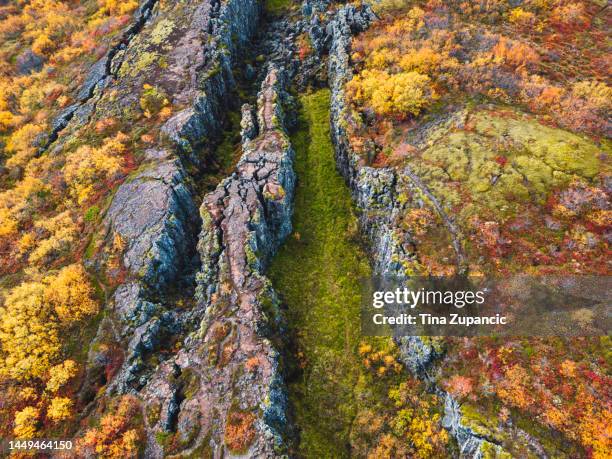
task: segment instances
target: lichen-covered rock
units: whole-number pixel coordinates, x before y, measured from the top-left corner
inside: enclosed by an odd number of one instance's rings
[[[100,123],[120,121],[128,128],[133,119],[146,124],[146,131],[140,126],[139,135],[145,131],[151,139],[140,166],[116,191],[105,214],[101,231],[108,245],[119,247],[124,280],[110,297],[106,306],[110,313],[103,321],[91,349],[121,349],[120,358],[114,359],[106,352],[90,352],[87,380],[107,385],[106,394],[142,391],[160,358],[156,353],[161,345],[168,346],[193,327],[194,315],[202,311],[177,310],[171,297],[177,289],[188,284],[184,279],[198,267],[196,252],[197,236],[201,222],[195,199],[190,172],[201,167],[220,135],[234,84],[232,65],[239,53],[255,33],[261,10],[261,3],[251,0],[204,0],[169,4],[148,0],[141,4],[132,24],[122,34],[122,41],[93,66],[81,90],[79,101],[59,117],[47,147],[52,153],[72,146]],[[107,251],[102,251],[89,263],[96,269],[103,269],[109,256]],[[181,401],[177,398],[164,413],[176,412]],[[162,387],[174,388],[174,368],[167,376],[172,379]],[[109,372],[111,381],[96,375]],[[172,414],[166,426],[175,426]],[[162,118],[159,112],[163,107],[168,114]]]
[[[497,445],[493,445],[484,439],[480,437],[468,427],[464,423],[460,407],[456,400],[448,394],[445,394],[444,417],[441,424],[453,435],[457,442],[460,450],[461,458],[483,459],[483,446],[492,447],[501,454],[501,449]]]
[[[376,169],[365,166],[357,155],[351,150],[345,128],[348,115],[345,99],[344,85],[352,78],[352,70],[350,64],[350,48],[352,33],[364,30],[375,17],[370,8],[365,5],[360,11],[351,5],[341,9],[327,27],[332,38],[328,63],[329,83],[332,91],[331,112],[331,134],[335,149],[338,168],[350,187],[354,199],[361,211],[360,224],[370,243],[370,253],[376,272],[401,278],[405,275],[404,266],[412,260],[413,254],[410,250],[411,242],[408,235],[398,233],[392,224],[402,209],[396,188],[398,177],[394,169]]]
[[[242,156],[234,173],[205,198],[200,210],[203,224],[198,247],[202,264],[198,279],[197,299],[202,316],[192,318],[200,321],[199,330],[190,336],[176,356],[159,367],[142,393],[148,404],[161,406],[160,419],[148,426],[149,438],[160,432],[179,438],[185,453],[197,448],[210,450],[215,457],[241,455],[251,457],[274,457],[285,448],[290,427],[287,415],[287,400],[280,365],[280,355],[271,340],[281,324],[278,312],[278,300],[263,272],[265,265],[291,230],[292,199],[295,183],[293,168],[293,154],[284,126],[283,105],[288,97],[282,72],[271,66],[258,97],[258,117],[259,135],[251,139],[246,135]],[[197,374],[197,383],[191,386],[187,395],[181,376],[189,373]],[[147,457],[160,457],[163,448],[149,440],[147,448]],[[187,419],[200,419],[199,430],[189,433]],[[245,110],[247,118],[252,111]]]
[[[186,175],[177,159],[172,159],[151,166],[123,185],[119,188],[107,213],[106,220],[109,226],[109,230],[119,235],[128,244],[123,258],[125,266],[131,274],[139,278],[151,289],[159,290],[164,288],[177,277],[181,268],[190,258],[189,252],[194,243],[194,234],[198,225],[197,209],[187,186]]]

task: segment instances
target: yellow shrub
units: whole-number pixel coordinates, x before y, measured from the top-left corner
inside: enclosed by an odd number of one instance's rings
[[[53,256],[67,250],[76,239],[78,235],[78,229],[73,221],[69,211],[65,211],[52,218],[38,221],[35,225],[39,230],[43,230],[49,236],[35,244],[37,245],[30,255],[29,262],[36,264],[43,264],[51,261]]]
[[[60,270],[58,274],[48,276],[42,281],[33,281],[25,282],[10,290],[0,311],[0,345],[3,351],[0,361],[0,377],[24,381],[34,378],[49,379],[49,390],[52,392],[60,388],[76,371],[74,362],[66,361],[61,365],[52,367],[61,351],[59,333],[76,322],[94,314],[98,311],[98,304],[93,299],[93,289],[90,285],[84,269],[81,265],[70,265]]]
[[[17,233],[18,226],[18,222],[14,218],[10,210],[4,207],[0,207],[0,237],[8,237],[13,235]]]
[[[572,87],[572,95],[583,99],[589,102],[594,107],[599,110],[612,110],[612,88],[602,82],[592,81],[582,81],[584,82],[575,83]]]
[[[47,382],[45,390],[50,393],[55,393],[67,383],[72,378],[76,375],[78,370],[76,362],[72,360],[67,360],[62,363],[51,368],[49,372],[49,378]]]
[[[384,70],[397,63],[399,59],[399,52],[396,50],[391,50],[387,48],[384,48],[374,51],[368,56],[366,64],[368,68],[373,69],[377,69]]]
[[[35,407],[29,406],[15,414],[14,428],[13,432],[16,437],[22,439],[31,439],[35,437],[37,432],[37,427],[39,415],[39,411]]]
[[[20,94],[18,99],[20,112],[27,116],[34,116],[38,110],[42,108],[44,104],[45,95],[43,87],[39,81],[32,80]]]
[[[87,274],[81,264],[74,264],[65,267],[56,275],[45,279],[46,285],[44,292],[44,300],[53,308],[61,322],[68,325],[81,320],[86,317],[96,314],[98,310],[98,306],[97,302],[93,300],[94,291],[89,282]]]
[[[19,255],[23,255],[30,251],[30,250],[36,246],[36,241],[35,237],[33,233],[26,233],[20,238],[18,243]]]
[[[53,421],[60,421],[64,420],[68,418],[72,415],[72,407],[73,403],[69,398],[65,397],[56,397],[52,399],[50,404],[47,410],[47,417]]]
[[[20,401],[28,401],[32,402],[37,400],[39,396],[39,395],[36,389],[32,387],[24,387],[19,393],[19,397]]]
[[[365,70],[354,78],[347,86],[348,92],[356,102],[372,108],[378,116],[392,116],[403,118],[409,115],[417,115],[433,101],[438,97],[431,85],[431,81],[428,76],[415,72],[406,72],[395,74],[389,74],[383,71]]]
[[[440,64],[443,58],[441,55],[430,48],[426,47],[419,49],[410,51],[402,57],[399,63],[400,68],[404,71],[416,71],[422,73],[429,73],[435,70]]]
[[[41,180],[28,175],[13,188],[1,193],[0,194],[0,208],[9,209],[9,212],[5,218],[18,222],[26,219],[30,217],[30,212],[39,205],[43,203],[42,195],[48,188]],[[0,212],[0,222],[2,221]]]
[[[55,49],[56,45],[47,35],[43,33],[36,38],[32,44],[32,51],[37,54],[42,55],[48,55]]]
[[[134,0],[120,1],[122,0],[99,0],[99,4],[102,12],[106,14],[113,15],[121,15],[128,14],[134,11],[138,6],[138,1]]]
[[[121,171],[123,164],[123,158],[120,157],[126,150],[125,142],[126,136],[120,133],[114,138],[106,140],[102,147],[98,148],[94,148],[89,146],[82,146],[68,157],[64,170],[64,177],[71,190],[73,196],[80,205],[92,196],[95,186],[108,179]]]
[[[58,330],[49,307],[43,300],[45,286],[39,282],[24,282],[10,291],[4,302],[4,307],[0,308],[0,342],[3,352],[0,362],[0,377],[7,377],[18,380],[28,380],[32,378],[41,378],[46,375],[54,359],[58,356],[61,349]]]
[[[508,18],[509,22],[518,26],[523,27],[531,26],[536,23],[536,18],[534,14],[530,12],[526,11],[519,7],[517,7],[510,11]]]
[[[15,116],[11,112],[7,110],[2,110],[4,111],[0,111],[0,131],[4,131],[14,126],[16,120]]]
[[[33,157],[36,152],[36,148],[34,145],[36,138],[45,130],[45,126],[30,123],[25,125],[13,133],[9,138],[6,145],[6,150],[14,155],[7,160],[6,164],[8,167],[25,166],[29,160]]]

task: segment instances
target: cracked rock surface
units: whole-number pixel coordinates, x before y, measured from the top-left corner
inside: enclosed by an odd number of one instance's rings
[[[225,180],[205,198],[200,210],[203,223],[198,245],[202,266],[198,279],[198,306],[202,313],[198,330],[187,339],[184,348],[173,358],[160,366],[142,393],[149,406],[160,406],[162,415],[156,424],[147,426],[152,439],[155,431],[177,430],[178,435],[187,435],[186,427],[197,428],[186,448],[203,447],[210,450],[215,457],[240,453],[249,457],[272,457],[284,448],[284,438],[288,430],[287,399],[281,374],[279,354],[273,343],[273,334],[282,325],[277,316],[278,299],[261,270],[291,229],[292,199],[295,181],[292,165],[293,152],[284,129],[282,106],[286,97],[282,73],[272,66],[264,81],[258,99],[258,135],[244,142],[242,156],[234,174]],[[230,430],[232,423],[241,423],[252,435],[233,443]],[[188,399],[180,382],[182,375],[196,375]],[[162,454],[154,441],[149,441],[147,453],[151,458]],[[196,425],[191,422],[196,418],[201,421]]]

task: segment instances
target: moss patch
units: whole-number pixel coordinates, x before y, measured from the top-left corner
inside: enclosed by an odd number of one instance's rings
[[[348,457],[351,423],[357,412],[358,392],[373,389],[358,357],[357,348],[360,338],[360,277],[369,275],[368,258],[353,238],[357,224],[348,188],[336,170],[334,153],[329,134],[329,90],[321,90],[300,98],[299,129],[291,138],[296,154],[295,168],[298,176],[293,223],[294,233],[273,260],[269,275],[288,307],[287,317],[298,346],[296,358],[304,369],[297,380],[290,384],[290,396],[296,409],[297,423],[301,429],[300,455],[306,457]]]
[[[269,14],[275,16],[279,16],[289,10],[293,4],[290,0],[266,0],[265,5],[265,11]]]
[[[458,113],[449,120],[426,129],[413,139],[408,135],[405,140],[414,141],[418,148],[406,155],[406,162],[441,204],[447,214],[453,216],[460,231],[464,247],[472,264],[478,259],[482,269],[524,270],[525,265],[551,267],[561,270],[573,256],[564,244],[565,238],[573,238],[572,231],[583,234],[590,221],[571,220],[554,214],[560,209],[554,208],[564,190],[574,188],[577,195],[589,187],[602,188],[605,175],[610,173],[609,147],[605,142],[601,145],[569,131],[544,125],[531,115],[498,106],[473,108]],[[431,231],[417,238],[420,262],[429,267],[441,258],[454,259],[450,247],[440,247],[439,233]],[[590,246],[589,270],[597,270],[605,245],[598,240]],[[429,200],[419,189],[406,191],[406,200],[414,205],[422,201],[429,205]]]

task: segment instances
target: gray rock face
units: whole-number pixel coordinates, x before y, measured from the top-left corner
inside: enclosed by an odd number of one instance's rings
[[[397,199],[396,185],[398,180],[397,173],[392,169],[377,169],[366,167],[349,146],[345,128],[348,112],[345,101],[344,85],[353,77],[349,59],[352,34],[363,30],[376,18],[369,7],[365,5],[360,11],[351,5],[341,9],[327,26],[331,39],[330,52],[328,66],[329,82],[332,93],[331,112],[331,135],[335,149],[338,168],[350,187],[354,199],[361,211],[360,225],[370,242],[372,260],[376,273],[404,277],[403,261],[410,260],[413,254],[409,252],[410,240],[405,240],[405,235],[400,235],[393,226],[393,222],[402,209],[402,205]]]
[[[414,374],[427,378],[426,373],[427,369],[442,355],[442,350],[438,348],[433,344],[424,342],[422,338],[418,336],[402,336],[395,339],[400,352],[400,358],[406,367]]]
[[[466,458],[481,459],[483,455],[481,450],[482,446],[485,441],[474,433],[470,428],[464,426],[459,404],[449,394],[445,394],[444,416],[441,424],[454,436],[459,446],[461,457]]]
[[[149,0],[140,5],[133,24],[123,33],[126,39],[92,69],[82,90],[83,101],[63,117],[58,128],[67,131],[53,148],[61,148],[66,138],[93,123],[97,116],[121,115],[137,106],[143,84],[152,77],[135,64],[144,56],[164,54],[164,74],[155,75],[155,84],[168,95],[176,106],[189,107],[179,111],[165,123],[159,145],[146,151],[145,161],[140,170],[119,187],[104,218],[107,241],[119,236],[126,246],[121,259],[128,279],[117,288],[107,307],[112,313],[101,326],[104,330],[93,343],[108,342],[123,351],[123,363],[106,388],[108,394],[132,392],[137,394],[147,383],[151,368],[145,361],[166,339],[188,330],[195,317],[175,310],[168,296],[187,272],[194,269],[198,233],[201,222],[186,166],[201,166],[200,148],[218,136],[234,81],[231,72],[232,62],[254,34],[260,14],[260,4],[254,0],[202,1],[181,3],[176,9],[157,9],[154,0]],[[172,46],[158,45],[163,38],[157,31],[161,23],[172,35]],[[99,355],[91,353],[89,373],[98,373],[103,363]],[[104,90],[110,84],[114,88],[111,96]]]
[[[241,108],[241,136],[243,144],[252,140],[257,136],[258,129],[253,109],[249,104],[244,104]]]
[[[175,158],[152,165],[151,168],[140,173],[133,179],[120,186],[107,213],[106,220],[110,230],[120,235],[127,244],[127,249],[123,257],[125,267],[134,275],[140,278],[148,288],[155,290],[164,289],[168,284],[176,279],[181,267],[190,256],[189,252],[195,243],[194,235],[199,222],[197,211],[190,192],[186,185],[186,175],[181,166],[179,160]]]
[[[268,281],[262,273],[265,265],[291,230],[292,201],[294,190],[293,153],[284,128],[283,106],[288,97],[284,90],[284,77],[276,68],[272,67],[264,81],[258,97],[258,117],[259,135],[251,139],[246,135],[242,155],[235,172],[206,197],[200,209],[203,224],[198,245],[202,266],[197,278],[198,316],[194,312],[193,319],[200,322],[199,330],[187,339],[184,347],[172,360],[160,365],[142,394],[149,406],[160,405],[162,413],[158,422],[148,426],[149,437],[160,431],[173,431],[175,422],[180,436],[187,437],[187,419],[200,419],[199,427],[185,447],[187,452],[196,447],[208,447],[215,457],[237,454],[236,443],[232,443],[228,426],[236,419],[242,419],[249,435],[240,446],[240,454],[249,457],[275,457],[284,447],[289,428],[287,416],[287,398],[280,369],[279,354],[270,341],[270,334],[279,327],[278,300]],[[184,386],[170,383],[173,372],[179,375],[197,374],[197,381],[186,396]],[[147,457],[158,457],[162,453],[153,441],[149,441]],[[250,117],[251,110],[245,110],[245,116]]]

